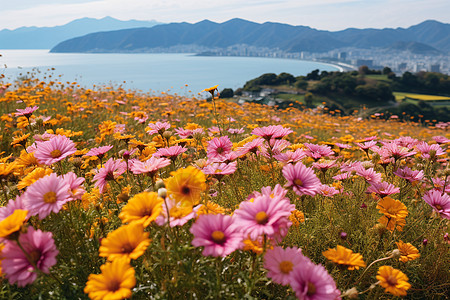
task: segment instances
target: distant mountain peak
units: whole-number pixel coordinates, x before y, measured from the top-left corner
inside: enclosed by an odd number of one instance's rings
[[[5,29],[0,31],[0,49],[50,49],[60,42],[71,38],[84,35],[95,32],[117,30],[132,28],[151,27],[162,23],[155,21],[144,21],[134,20],[122,21],[109,16],[98,19],[86,17],[74,20],[66,24],[52,27],[22,27],[12,30]]]

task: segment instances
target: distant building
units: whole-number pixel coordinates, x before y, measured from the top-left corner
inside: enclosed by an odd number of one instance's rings
[[[373,64],[373,60],[362,59],[358,59],[356,60],[356,64],[358,67],[362,66],[366,66],[370,68],[372,68]]]
[[[430,72],[433,72],[440,73],[440,64],[433,64],[435,65],[430,65]]]
[[[345,52],[340,52],[338,55],[338,59],[343,60],[341,61],[345,61],[347,58],[347,53]]]
[[[398,66],[398,70],[401,71],[405,71],[407,68],[407,63],[403,62],[401,63],[399,63]]]

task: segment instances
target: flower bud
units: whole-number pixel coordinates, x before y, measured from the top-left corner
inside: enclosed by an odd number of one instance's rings
[[[357,299],[359,298],[359,294],[356,288],[354,287],[350,289],[349,289],[342,294],[342,297],[348,297],[350,299]]]
[[[164,198],[163,199],[167,197],[167,190],[164,188],[159,188],[158,191],[158,197]]]
[[[157,190],[159,190],[161,188],[165,188],[165,184],[163,180],[162,179],[158,179],[155,184],[156,191]]]
[[[397,259],[401,257],[401,251],[398,249],[394,249],[391,254],[394,259]]]

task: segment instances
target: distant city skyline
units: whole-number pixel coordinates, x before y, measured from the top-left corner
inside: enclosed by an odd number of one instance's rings
[[[220,23],[233,18],[240,18],[259,23],[270,22],[286,23],[292,25],[303,25],[322,30],[338,31],[348,28],[394,28],[401,27],[405,28],[431,19],[450,24],[450,0],[316,0],[312,1],[296,0],[227,0],[167,0],[163,1],[143,0],[33,0],[10,1],[0,0],[0,29],[13,29],[26,26],[51,27],[64,24],[83,17],[100,18],[108,16],[122,20],[154,20],[165,23],[178,22],[185,22],[194,23],[206,19]]]

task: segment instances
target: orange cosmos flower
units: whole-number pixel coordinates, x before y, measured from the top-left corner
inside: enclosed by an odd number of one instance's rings
[[[353,251],[342,246],[337,245],[336,249],[329,249],[322,253],[325,257],[335,263],[348,267],[348,271],[349,270],[359,269],[359,267],[366,267],[366,265],[361,254],[357,253],[353,253]]]

